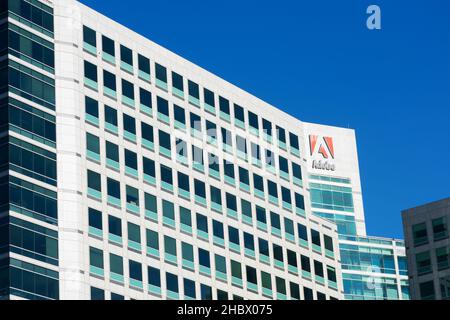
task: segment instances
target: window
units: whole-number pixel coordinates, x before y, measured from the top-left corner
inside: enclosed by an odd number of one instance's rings
[[[263,271],[261,271],[261,282],[263,290],[263,295],[270,296],[272,295],[272,283],[271,276],[270,274]]]
[[[233,285],[242,286],[242,268],[240,263],[236,261],[232,260],[231,261],[231,267],[232,283]]]
[[[189,102],[197,106],[200,106],[199,99],[200,98],[199,93],[199,88],[198,84],[190,80],[188,82],[188,86]]]
[[[234,165],[232,162],[228,162],[228,161],[224,159],[224,168],[225,178],[225,182],[227,182],[234,185],[235,173],[234,169]]]
[[[210,186],[210,197],[212,208],[220,212],[222,211],[222,203],[221,190],[213,186]]]
[[[286,149],[286,134],[284,129],[278,126],[276,126],[277,138],[278,138],[279,146],[284,149]]]
[[[202,131],[201,118],[197,114],[191,113],[190,114],[190,123],[191,133],[192,135],[197,137],[200,139],[202,139],[201,133]]]
[[[234,104],[234,111],[235,125],[242,128],[243,129],[245,129],[245,122],[244,109],[240,106],[236,104]]]
[[[327,267],[327,280],[330,282],[335,284],[337,281],[336,275],[336,271],[334,267],[328,266]]]
[[[302,173],[301,166],[293,162],[292,163],[292,171],[293,179],[294,183],[300,186],[302,185]]]
[[[301,256],[301,263],[302,271],[306,272],[306,275],[309,276],[310,276],[311,268],[310,261],[309,257],[302,255]]]
[[[216,144],[217,142],[218,135],[217,128],[216,124],[210,121],[206,120],[206,126],[207,142],[212,144]]]
[[[285,298],[286,294],[286,284],[285,280],[279,277],[276,277],[275,279],[277,294],[281,295],[282,298]]]
[[[96,161],[100,161],[100,142],[98,137],[89,133],[86,133],[86,139],[87,153],[87,157]]]
[[[207,217],[201,214],[197,213],[196,215],[197,229],[198,234],[200,237],[208,239],[208,221]]]
[[[102,44],[103,54],[103,58],[107,60],[111,60],[112,57],[112,60],[110,62],[114,63],[115,51],[115,45],[113,40],[105,36],[102,36]],[[105,54],[106,52],[106,56]]]
[[[167,90],[167,69],[163,66],[157,63],[155,63],[155,71],[156,81],[156,85],[163,89]]]
[[[265,229],[265,225],[267,224],[266,210],[264,208],[257,206],[256,207],[256,217],[259,226],[262,225],[261,227],[264,229]]]
[[[152,150],[154,145],[154,135],[153,126],[147,124],[143,122],[141,122],[141,128],[142,142],[143,146],[148,148]]]
[[[223,225],[221,222],[214,220],[213,221],[213,234],[215,243],[220,245],[223,246],[224,242],[223,243],[224,237],[224,230]]]
[[[438,270],[444,270],[449,268],[450,266],[450,246],[443,246],[445,247],[440,247],[435,249],[437,263],[438,267]],[[406,264],[405,266],[404,270],[405,268],[406,270]]]
[[[299,150],[299,143],[298,136],[290,132],[289,134],[289,138],[291,151],[294,155],[300,155]]]
[[[126,194],[127,210],[128,210],[138,215],[139,213],[139,194],[138,189],[135,188],[127,185],[126,188]]]
[[[208,159],[209,175],[216,178],[216,179],[220,180],[220,172],[219,159],[217,155],[209,153],[208,155]]]
[[[250,266],[246,266],[246,271],[247,281],[251,284],[255,285],[254,286],[250,286],[249,289],[253,288],[253,291],[257,291],[257,273],[256,269]]]
[[[305,211],[304,203],[304,199],[303,195],[296,193],[295,194],[295,198],[296,212],[300,215],[304,215],[304,209]]]
[[[286,217],[284,219],[284,225],[286,237],[287,241],[288,240],[294,241],[295,237],[294,228],[294,224],[292,220]]]
[[[268,189],[269,195],[269,201],[270,201],[275,204],[278,205],[278,195],[277,184],[269,180],[267,180]]]
[[[85,61],[84,62],[84,70],[85,80],[85,84],[92,88],[96,90],[97,88],[98,77],[97,70],[97,66],[89,62]]]
[[[160,153],[166,156],[170,157],[171,155],[171,139],[170,134],[167,133],[161,130],[158,131],[159,137]]]
[[[116,76],[113,74],[103,69],[104,93],[114,98],[116,97]]]
[[[425,223],[421,223],[412,226],[413,240],[414,245],[417,246],[422,245],[428,243],[428,238],[426,225]]]
[[[144,157],[143,158],[143,166],[144,180],[152,184],[156,183],[155,182],[155,164],[154,160]]]
[[[317,231],[313,229],[311,229],[311,238],[313,246],[314,249],[314,246],[318,246],[315,248],[320,251],[321,244],[320,233]]]
[[[183,77],[177,73],[176,72],[172,72],[172,77],[173,93],[177,96],[181,98],[184,98],[184,90]]]
[[[250,185],[249,177],[249,173],[248,170],[242,167],[239,167],[238,171],[239,173],[239,178],[241,190],[242,189],[246,190],[244,191],[249,191],[250,189],[249,185]]]
[[[191,233],[192,231],[192,224],[191,211],[187,208],[183,207],[179,207],[180,220],[181,228],[184,231],[188,231],[186,232]]]
[[[101,236],[102,230],[103,230],[102,215],[101,211],[96,210],[91,208],[89,208],[88,211],[89,227],[94,229],[100,231],[99,235]]]
[[[237,213],[237,201],[236,196],[233,195],[229,193],[226,193],[226,199],[227,213],[232,216],[236,217]]]
[[[98,173],[88,170],[87,173],[88,187],[88,191],[89,195],[93,196],[96,198],[101,198],[101,177]]]
[[[150,291],[154,293],[160,294],[161,290],[161,279],[160,270],[156,268],[148,266],[148,280],[150,288]]]
[[[250,131],[255,134],[258,135],[259,135],[259,128],[258,117],[255,113],[248,111],[248,115],[249,121]]]
[[[290,282],[290,293],[291,299],[300,300],[300,288],[298,284],[296,283]]]
[[[167,289],[169,292],[169,294],[172,293],[178,296],[179,287],[178,286],[178,277],[175,275],[171,273],[167,272],[166,275],[166,285]]]
[[[222,290],[218,289],[217,290],[217,300],[228,300],[228,293]]]
[[[429,273],[432,271],[431,261],[430,252],[427,251],[416,254],[415,258],[416,262],[417,270],[418,275],[421,275]]]
[[[122,79],[122,88],[123,102],[128,105],[132,107],[134,107],[134,101],[135,97],[134,90],[134,85],[126,80]]]
[[[162,205],[163,217],[163,221],[165,225],[169,225],[170,226],[175,227],[175,218],[174,205],[172,202],[165,200],[163,200]]]
[[[204,89],[204,96],[205,106],[205,110],[211,113],[215,114],[215,97],[213,92],[205,88]]]
[[[129,260],[129,270],[130,284],[131,286],[140,287],[142,286],[142,268],[141,263],[131,260]]]
[[[238,229],[234,228],[235,227],[228,226],[228,236],[230,244],[230,249],[236,251],[240,252],[240,244],[239,233]]]
[[[124,149],[124,154],[126,170],[128,174],[133,174],[131,175],[137,176],[137,168],[138,170],[137,163],[137,155],[136,153],[126,149]]]
[[[223,280],[227,280],[227,273],[226,260],[223,256],[216,254],[215,256],[215,260],[216,276],[221,279]]]
[[[185,297],[187,297],[191,299],[196,299],[196,295],[195,282],[191,280],[185,278],[184,280],[183,278],[184,288],[184,293]]]
[[[275,266],[279,267],[284,269],[284,265],[283,249],[281,246],[274,244],[273,245],[273,253],[275,262]]]
[[[258,238],[258,242],[259,252],[261,256],[267,257],[267,259],[265,258],[263,258],[264,261],[268,262],[268,258],[270,256],[269,251],[269,245],[268,241],[264,240],[265,239]]]
[[[118,123],[117,116],[117,112],[115,109],[105,105],[105,129],[111,132],[116,133],[117,133],[117,127]]]
[[[138,54],[138,61],[139,77],[145,80],[150,81],[150,60],[146,57],[145,57],[140,54]]]
[[[185,129],[186,124],[186,120],[185,111],[182,107],[175,105],[174,106],[174,113],[175,123],[175,127],[182,129]]]
[[[140,107],[143,112],[151,116],[152,116],[152,97],[151,92],[148,91],[141,88],[139,89],[140,97]]]
[[[232,153],[232,135],[230,131],[224,128],[221,128],[222,146],[223,150],[227,152]]]
[[[182,255],[182,259],[183,267],[185,267],[192,270],[194,269],[194,257],[193,246],[190,244],[183,242],[182,243],[181,249]]]
[[[253,164],[259,167],[261,166],[261,154],[260,147],[259,145],[252,142],[251,144],[251,148],[252,164]]]
[[[114,235],[120,238],[122,235],[122,228],[121,221],[120,219],[110,215],[108,217],[108,226],[109,234]]]
[[[327,254],[333,256],[334,249],[333,246],[333,240],[330,236],[326,235],[324,235],[324,244]]]
[[[267,169],[268,169],[272,172],[275,173],[274,169],[275,165],[275,157],[272,151],[271,151],[267,149],[265,151],[265,162]]]
[[[291,210],[292,206],[291,199],[291,190],[287,188],[283,187],[281,187],[281,193],[282,197],[283,207],[288,210]]]
[[[204,205],[206,205],[206,197],[205,184],[202,182],[196,179],[194,181],[194,185],[196,200],[196,202],[198,202]]]
[[[86,26],[83,26],[83,40],[85,44],[86,45],[87,44],[88,46],[85,46],[85,49],[90,52],[94,54],[96,54],[96,32],[92,29]]]
[[[119,282],[123,282],[123,258],[120,256],[110,253],[109,256],[110,265],[111,279]]]
[[[85,104],[86,120],[94,124],[98,125],[99,111],[98,106],[98,102],[95,100],[86,96],[85,99]]]
[[[190,191],[189,178],[189,176],[180,172],[178,172],[178,187],[187,193],[186,195],[188,195]]]
[[[323,278],[324,276],[323,264],[321,262],[314,260],[314,270],[316,277],[318,277]]]
[[[265,140],[270,142],[272,138],[272,123],[269,121],[265,119],[262,120],[263,125],[263,129],[264,135]]]
[[[297,256],[296,252],[289,250],[287,250],[287,258],[289,269],[289,271],[292,271],[292,267],[293,269],[296,274],[297,266]]]
[[[313,292],[312,289],[305,287],[304,288],[304,300],[314,300]]]
[[[124,137],[128,139],[128,140],[135,141],[136,137],[136,126],[135,119],[132,117],[125,114],[123,114],[123,121],[124,133]]]
[[[139,225],[134,224],[130,222],[129,221],[127,225],[128,229],[128,240],[140,245],[141,242],[140,227]],[[140,251],[140,246],[139,247],[138,251],[139,249]]]
[[[289,169],[288,160],[285,158],[281,156],[279,156],[279,161],[280,175],[281,177],[287,179],[285,180],[289,180]]]
[[[211,287],[207,285],[202,284],[200,285],[201,291],[201,300],[212,300],[212,289]]]
[[[173,238],[168,236],[164,236],[164,243],[165,261],[171,263],[176,264],[177,262],[177,247],[176,240]]]
[[[434,282],[432,279],[431,281],[425,282],[419,284],[420,296],[421,300],[433,300],[435,299],[435,295]]]
[[[272,230],[272,234],[273,233],[277,235],[281,235],[280,230],[281,232],[281,227],[280,216],[277,214],[271,211],[270,214],[270,218]]]
[[[158,232],[152,230],[146,229],[146,238],[147,252],[154,256],[158,257],[159,255],[159,237]]]
[[[246,253],[252,256],[254,255],[255,248],[254,239],[253,235],[246,232],[245,231],[243,236],[244,240],[244,245]]]
[[[236,143],[237,153],[238,157],[239,157],[244,160],[247,161],[247,148],[246,139],[241,137],[238,135],[236,135]]]
[[[97,288],[94,287],[90,287],[91,299],[92,300],[105,300],[105,294],[104,290]]]
[[[437,241],[448,237],[448,228],[447,221],[446,217],[439,217],[441,218],[433,219],[432,221],[433,233],[434,237],[434,241]]]
[[[200,268],[200,272],[208,274],[210,273],[210,256],[208,251],[200,248],[198,250],[199,262]]]
[[[120,191],[120,183],[110,178],[107,178],[107,188],[108,198],[108,202],[112,204],[120,207],[120,198],[121,200]],[[112,198],[114,199],[109,199]]]
[[[162,98],[158,96],[157,99],[157,103],[158,119],[168,124],[170,122],[169,117],[169,105],[167,100]]]
[[[200,148],[193,145],[192,146],[192,154],[193,164],[193,168],[199,171],[203,172],[204,168],[204,164],[203,149]]]
[[[102,276],[104,275],[103,268],[104,270],[103,252],[102,250],[92,247],[89,248],[90,264],[90,272],[97,275]]]
[[[132,73],[133,71],[133,67],[132,69],[133,63],[133,55],[132,50],[122,45],[120,45],[120,49],[121,61],[122,62],[121,67],[127,71],[128,71]]]
[[[244,199],[241,199],[241,207],[242,221],[247,224],[252,225],[253,223],[252,210],[252,206],[250,202]]]
[[[220,117],[224,120],[229,121],[230,117],[230,105],[229,100],[226,99],[220,96],[219,97],[219,101]]]

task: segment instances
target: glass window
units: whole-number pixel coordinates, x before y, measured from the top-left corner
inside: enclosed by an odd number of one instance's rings
[[[136,134],[136,126],[135,119],[132,117],[125,114],[123,114],[123,122],[124,130],[134,135]]]
[[[257,285],[257,273],[255,268],[248,266],[246,266],[246,269],[247,281],[253,284]]]
[[[104,267],[103,255],[103,251],[99,249],[92,247],[90,247],[90,266],[97,267],[95,268],[103,269]]]
[[[270,256],[269,251],[269,245],[268,241],[264,240],[265,239],[258,238],[258,242],[259,252],[260,254],[266,256]]]
[[[83,38],[84,42],[94,47],[96,47],[96,32],[92,29],[86,26],[83,26]]]
[[[188,208],[182,207],[180,205],[179,209],[180,219],[180,223],[187,226],[191,227],[192,225],[191,211]]]
[[[243,184],[248,185],[250,184],[249,177],[249,173],[247,169],[240,167],[239,168],[239,181]]]
[[[219,205],[222,205],[221,190],[213,186],[210,186],[210,197],[212,202]]]
[[[199,132],[203,131],[202,130],[201,119],[197,114],[191,113],[190,114],[190,128]]]
[[[221,222],[214,220],[213,221],[213,234],[216,238],[217,237],[221,239],[224,239],[224,231],[223,224]]]
[[[160,288],[161,286],[161,279],[160,270],[156,268],[148,266],[148,281],[150,285]]]
[[[140,54],[138,54],[138,66],[139,70],[147,74],[150,74],[150,60],[146,57]]]
[[[128,228],[128,240],[135,241],[133,242],[141,243],[140,226],[132,223],[130,222],[129,221],[127,226]]]
[[[149,176],[151,177],[155,177],[155,164],[154,160],[144,157],[143,158],[143,170],[144,174]]]
[[[177,89],[182,92],[184,91],[183,77],[177,73],[176,72],[172,72],[172,84],[175,89]]]
[[[324,276],[323,264],[321,262],[314,260],[314,271],[317,277],[318,276],[323,278]]]
[[[236,196],[233,195],[229,193],[226,193],[226,202],[227,208],[233,210],[233,211],[237,211],[237,201]]]
[[[419,284],[420,296],[422,300],[433,300],[435,299],[435,295],[434,282],[433,280],[425,282]]]
[[[311,229],[311,236],[312,242],[313,244],[319,246],[320,248],[321,244],[320,233],[317,231],[313,229]]]
[[[103,225],[102,220],[102,215],[101,211],[96,210],[91,208],[88,209],[89,222],[89,226],[95,228],[99,230],[103,230],[102,225]]]
[[[206,198],[205,184],[202,182],[196,179],[195,178],[194,183],[195,195],[200,197],[202,198]]]
[[[428,238],[426,225],[425,223],[421,223],[412,226],[413,237],[413,241],[415,246],[421,245],[427,243],[428,243]]]
[[[167,290],[172,291],[170,292],[178,293],[179,289],[178,284],[178,277],[175,275],[171,273],[167,272],[166,275],[166,284]]]
[[[143,122],[141,122],[141,130],[142,138],[148,141],[153,143],[154,141],[154,137],[153,126],[147,124]]]
[[[122,236],[122,228],[121,221],[120,219],[110,215],[108,217],[108,227],[109,233],[120,237]]]
[[[203,170],[204,161],[203,150],[196,146],[192,145],[192,156],[194,164],[197,164],[201,166],[203,168],[200,170]]]
[[[203,284],[200,285],[201,291],[201,300],[212,300],[212,288],[210,286]]]
[[[120,183],[110,178],[107,178],[107,190],[108,196],[111,196],[117,199],[120,199]]]
[[[416,254],[415,258],[417,267],[417,271],[418,275],[421,275],[429,273],[432,271],[431,261],[430,252],[427,251]]]
[[[259,130],[258,116],[254,113],[250,111],[248,111],[249,124],[251,128],[258,130]]]
[[[115,92],[116,90],[116,76],[112,73],[109,72],[105,70],[103,70],[103,76],[104,86],[109,89]]]
[[[168,236],[164,236],[164,243],[165,253],[175,256],[177,255],[177,249],[176,240],[173,238]]]
[[[279,215],[271,211],[270,213],[271,225],[272,228],[277,228],[275,229],[281,230],[281,226],[280,217]]]
[[[269,180],[267,180],[268,189],[269,195],[275,198],[278,198],[278,195],[277,184]]]
[[[157,200],[155,196],[147,193],[144,193],[145,208],[147,212],[148,211],[156,213],[157,211]]]
[[[293,162],[292,161],[292,165],[293,177],[298,179],[301,180],[302,180],[302,173],[301,166]]]
[[[206,104],[214,108],[215,108],[215,100],[214,93],[211,91],[205,88],[204,89],[204,99]]]
[[[286,143],[286,134],[285,129],[282,128],[278,126],[276,126],[277,135],[278,141],[284,144]]]
[[[301,264],[302,270],[307,272],[311,272],[311,268],[310,261],[309,257],[302,255],[301,256]]]
[[[263,271],[261,271],[261,283],[263,288],[267,289],[272,290],[272,285],[271,276],[270,274]]]
[[[87,61],[84,61],[84,74],[86,78],[94,82],[98,82],[97,66]]]
[[[134,100],[135,96],[134,91],[134,85],[126,80],[122,79],[122,94],[126,97],[132,100]]]
[[[163,217],[164,217],[170,220],[175,220],[174,204],[172,202],[165,200],[163,200],[162,205]]]
[[[298,136],[290,132],[289,134],[289,138],[290,144],[291,149],[299,150],[299,143]]]
[[[269,121],[265,119],[263,119],[263,129],[265,137],[272,137],[272,123]]]
[[[283,295],[286,295],[286,284],[285,280],[279,277],[276,277],[276,287],[277,293],[279,293]]]
[[[148,91],[141,88],[139,88],[140,96],[140,104],[151,109],[152,107],[152,97],[151,92]]]
[[[226,115],[229,115],[230,113],[230,107],[229,100],[226,99],[220,96],[219,97],[219,105],[220,111]]]
[[[160,147],[162,147],[170,151],[171,149],[171,139],[170,134],[167,133],[161,130],[159,130],[159,141]]]
[[[188,91],[190,96],[195,98],[198,99],[200,98],[199,93],[199,88],[198,84],[190,80],[188,82]]]
[[[103,35],[102,38],[102,46],[103,52],[104,52],[112,56],[113,58],[115,55],[115,45],[113,40]]]
[[[163,66],[157,63],[155,63],[155,73],[156,79],[164,83],[167,83],[167,69]]]
[[[191,280],[185,278],[184,280],[183,278],[184,288],[184,295],[190,298],[195,299],[196,299],[196,295],[195,282]]]
[[[95,100],[86,96],[85,99],[85,108],[86,114],[90,115],[93,117],[98,119],[99,115],[98,102]]]
[[[109,255],[110,261],[110,272],[119,275],[123,275],[123,259],[121,256],[110,253]]]
[[[126,188],[126,198],[127,204],[131,204],[135,206],[139,206],[139,193],[137,189],[133,187],[127,185]]]
[[[448,237],[448,228],[446,216],[435,219],[432,220],[433,233],[434,237],[434,241],[437,241]]]
[[[239,233],[238,229],[234,228],[235,227],[228,226],[228,233],[229,241],[234,244],[238,246],[240,245]]]
[[[87,171],[88,188],[101,192],[101,178],[100,174],[97,173],[90,170]]]
[[[121,61],[126,63],[132,66],[133,64],[133,55],[132,50],[122,45],[120,45],[120,47]]]
[[[124,149],[125,165],[125,166],[135,170],[137,170],[137,155],[136,153],[126,149]]]
[[[242,279],[242,270],[241,263],[237,262],[238,261],[231,260],[231,272],[232,276],[238,279]]]
[[[87,150],[97,154],[100,154],[100,142],[98,137],[89,133],[86,133],[86,140]]]
[[[142,281],[142,267],[140,263],[132,260],[129,260],[129,273],[130,279],[133,279],[138,281]]]
[[[105,294],[104,290],[97,288],[94,287],[90,287],[91,299],[92,300],[105,300]]]
[[[300,299],[300,288],[298,284],[296,283],[290,282],[290,293],[291,299],[301,300]]]
[[[162,98],[158,96],[157,99],[157,109],[159,113],[167,117],[169,117],[169,105],[167,100]]]
[[[283,248],[281,246],[274,244],[273,245],[273,251],[274,259],[282,262],[284,261],[283,254]]]
[[[158,232],[152,230],[146,229],[146,241],[147,247],[155,249],[158,251],[159,251],[159,237]]]
[[[186,119],[185,112],[184,108],[181,107],[177,105],[174,105],[174,116],[175,120],[179,122],[180,123],[185,126],[186,124]]]
[[[208,233],[208,221],[207,217],[201,214],[197,213],[196,215],[197,229],[198,230],[202,231],[206,233]]]
[[[256,207],[256,215],[257,221],[262,223],[265,224],[267,223],[266,210],[264,208],[257,206]]]
[[[200,248],[198,249],[199,263],[200,265],[207,268],[210,268],[210,256],[208,251]]]
[[[178,172],[177,177],[178,183],[178,187],[188,192],[189,192],[190,188],[189,181],[189,176],[180,172]]]
[[[224,172],[226,176],[234,180],[235,176],[234,168],[234,164],[232,162],[228,162],[228,161],[224,159]]]
[[[236,145],[238,153],[238,156],[240,152],[244,158],[245,159],[247,159],[247,148],[246,139],[241,137],[242,136],[236,135]]]
[[[245,124],[245,120],[244,111],[243,107],[240,106],[236,104],[234,104],[234,116],[237,123]]]
[[[334,251],[333,244],[333,240],[330,236],[326,235],[324,235],[324,243],[325,249],[330,251],[332,252]]]
[[[117,112],[115,109],[105,105],[105,122],[115,127],[117,127],[118,123],[117,116]]]
[[[246,232],[245,231],[243,236],[244,238],[244,246],[245,248],[250,250],[253,251],[255,250],[254,239],[253,235],[249,233]]]

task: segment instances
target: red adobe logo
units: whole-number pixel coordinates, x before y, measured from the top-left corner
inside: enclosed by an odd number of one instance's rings
[[[313,155],[316,149],[316,147],[318,147],[318,151],[316,151],[324,157],[322,158],[328,159],[330,155],[333,160],[335,155],[334,153],[334,149],[333,138],[331,137],[321,137],[320,141],[318,144],[319,136],[317,135],[310,135],[309,138],[310,146],[310,150],[311,156]]]

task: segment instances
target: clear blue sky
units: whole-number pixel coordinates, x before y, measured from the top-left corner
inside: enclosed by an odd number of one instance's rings
[[[357,134],[361,175],[368,234],[395,237],[403,237],[400,213],[402,209],[450,196],[450,0],[395,0],[381,1],[351,0],[279,1],[255,0],[176,0],[164,1],[110,0],[106,1],[83,0],[80,1],[195,63],[304,121],[354,128]],[[382,12],[382,31],[369,31],[366,27],[366,8],[371,4],[380,5]]]

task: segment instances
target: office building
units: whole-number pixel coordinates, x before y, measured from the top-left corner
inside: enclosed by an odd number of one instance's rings
[[[301,122],[81,4],[73,0],[11,0],[1,2],[0,119],[0,297],[7,299],[343,299],[343,290],[336,224],[312,214],[307,190],[309,170],[325,178],[332,174],[357,177],[354,131]],[[329,153],[336,161],[313,159],[308,153],[308,145],[316,139],[317,154]]]
[[[409,275],[409,279],[411,292],[411,298],[415,300],[441,300],[450,299],[450,242],[448,228],[449,230],[450,210],[450,198],[448,198],[402,211],[402,215]]]

